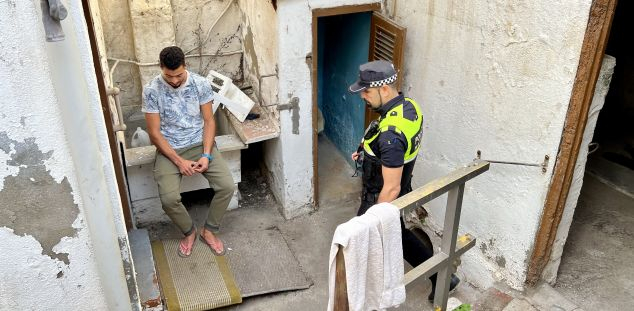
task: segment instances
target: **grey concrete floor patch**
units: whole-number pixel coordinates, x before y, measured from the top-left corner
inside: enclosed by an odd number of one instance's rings
[[[228,250],[227,256],[237,284],[243,297],[248,297],[270,293],[308,288],[313,284],[306,276],[297,260],[287,244],[279,229],[274,228],[266,230],[258,230],[234,232],[222,235]]]
[[[318,164],[319,186],[319,202],[320,206],[336,205],[348,201],[355,201],[359,199],[362,185],[360,175],[356,177],[352,177],[355,171],[347,161],[345,157],[350,156],[342,154],[333,143],[325,135],[320,134],[318,138]]]
[[[631,259],[634,255],[634,199],[628,197],[590,176],[584,178],[584,183],[567,241],[564,250],[555,288],[563,295],[585,309],[590,310],[632,310],[632,298],[634,294],[634,268],[631,264]]]
[[[536,287],[527,291],[527,300],[534,306],[540,310],[565,311],[572,311],[577,309],[579,307],[577,305],[566,298],[557,291],[547,284],[541,284]]]
[[[516,298],[511,301],[502,311],[538,311],[538,309],[534,308],[529,302],[524,299],[520,298]]]

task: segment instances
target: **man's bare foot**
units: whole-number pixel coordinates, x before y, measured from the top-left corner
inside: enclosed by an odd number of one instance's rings
[[[225,250],[223,241],[219,238],[214,235],[211,231],[204,229],[203,230],[200,236],[200,239],[209,246],[210,250],[217,256],[222,256],[225,254]]]
[[[192,233],[182,239],[181,240],[178,247],[178,255],[181,257],[185,258],[190,256],[192,252],[195,240],[196,234],[196,230],[194,229]]]

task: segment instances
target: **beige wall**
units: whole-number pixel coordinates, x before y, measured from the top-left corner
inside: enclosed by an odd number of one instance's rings
[[[113,84],[121,89],[121,102],[125,121],[128,126],[127,137],[139,126],[145,126],[140,110],[142,89],[143,85],[160,72],[158,65],[158,54],[163,47],[170,45],[179,45],[187,54],[186,62],[188,69],[204,76],[212,69],[233,79],[236,84],[241,84],[244,79],[242,63],[242,16],[237,0],[198,0],[122,1],[100,0],[101,20],[103,26],[107,55],[112,73]]]

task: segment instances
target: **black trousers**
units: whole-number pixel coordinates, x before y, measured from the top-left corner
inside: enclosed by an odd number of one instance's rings
[[[433,256],[433,248],[432,248],[421,241],[413,232],[406,228],[402,217],[400,220],[401,225],[403,256],[404,258],[411,266],[416,267]],[[361,205],[357,213],[357,216],[363,215],[369,208],[375,204],[378,198],[378,193],[367,193],[364,188],[361,203]],[[433,286],[435,286],[436,280],[436,273],[429,278]],[[420,233],[425,235],[426,239],[429,240],[429,236],[421,230]]]

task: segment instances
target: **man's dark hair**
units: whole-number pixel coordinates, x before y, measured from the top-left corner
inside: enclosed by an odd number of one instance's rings
[[[161,67],[165,67],[171,70],[174,70],[178,68],[182,65],[185,65],[185,56],[181,48],[174,46],[170,46],[163,49],[160,53],[160,63]]]

